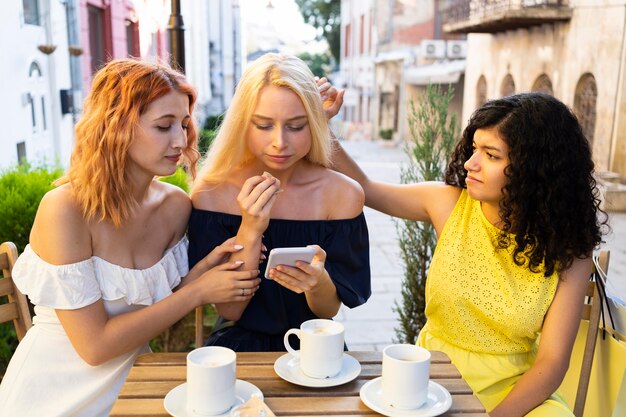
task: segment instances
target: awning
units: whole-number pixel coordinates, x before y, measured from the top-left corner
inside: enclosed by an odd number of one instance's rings
[[[462,74],[464,74],[466,66],[466,60],[463,59],[459,60],[445,61],[429,65],[417,66],[413,66],[406,69],[404,75],[406,83],[416,85],[441,84],[453,84],[458,82]]]
[[[375,64],[388,62],[391,61],[411,61],[415,59],[414,54],[412,54],[410,50],[396,50],[398,51],[383,52],[378,54],[374,59]]]

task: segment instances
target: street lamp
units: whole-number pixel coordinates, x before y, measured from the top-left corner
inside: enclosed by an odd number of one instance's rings
[[[177,68],[184,72],[185,70],[185,56],[184,33],[184,25],[182,16],[180,13],[181,9],[180,0],[171,0],[171,13],[168,25],[168,29],[171,53],[170,64],[173,68]]]

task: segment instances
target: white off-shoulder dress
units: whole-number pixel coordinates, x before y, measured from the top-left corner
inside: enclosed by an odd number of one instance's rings
[[[119,356],[99,366],[92,366],[83,361],[77,354],[56,315],[55,309],[79,309],[102,299],[107,313],[111,316],[136,310],[155,303],[172,294],[172,290],[188,272],[187,252],[188,240],[184,238],[166,252],[162,259],[150,268],[140,270],[125,268],[97,257],[66,265],[54,265],[44,262],[28,245],[16,262],[13,272],[15,282],[20,291],[26,294],[35,306],[34,326],[29,330],[14,353],[0,387],[0,416],[83,416],[87,417],[108,416],[129,371],[137,355],[149,351],[148,344],[133,351]]]

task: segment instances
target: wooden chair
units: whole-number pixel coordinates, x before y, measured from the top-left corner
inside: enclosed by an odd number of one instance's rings
[[[576,417],[582,417],[584,410],[591,372],[596,342],[599,329],[599,324],[602,307],[602,294],[598,290],[596,280],[604,278],[605,282],[608,270],[610,255],[610,251],[601,251],[598,255],[594,255],[594,268],[589,283],[584,305],[582,319],[589,321],[589,325],[584,350],[580,375],[573,412]],[[604,285],[603,281],[600,285]]]
[[[8,303],[4,304],[0,304],[0,323],[7,322],[12,320],[16,330],[18,340],[22,340],[27,330],[32,326],[32,322],[27,300],[26,298],[15,286],[12,279],[12,268],[18,256],[17,247],[11,242],[5,242],[0,245],[0,268],[3,274],[3,278],[0,278],[0,297],[4,296],[8,296]]]
[[[204,343],[203,326],[203,312],[204,306],[200,306],[195,308],[195,344],[196,348],[202,347]]]

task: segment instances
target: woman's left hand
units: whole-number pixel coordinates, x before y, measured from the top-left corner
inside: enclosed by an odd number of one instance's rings
[[[326,280],[331,280],[325,268],[326,252],[317,245],[309,245],[317,250],[310,264],[300,261],[296,261],[296,267],[292,267],[284,265],[279,265],[275,268],[271,269],[269,276],[275,281],[281,285],[299,294],[315,290],[320,284]]]
[[[203,273],[215,267],[216,266],[227,262],[231,254],[238,252],[243,249],[242,245],[235,244],[236,237],[231,237],[215,248],[207,255],[203,259],[203,260],[197,264],[202,268],[200,272]],[[263,253],[267,251],[267,248],[262,244],[259,256],[259,261],[261,262],[266,259],[266,255]]]
[[[345,91],[345,89],[338,90],[328,81],[326,77],[318,78],[316,76],[316,80],[323,103],[324,112],[328,121],[338,113],[343,103],[343,98]]]

